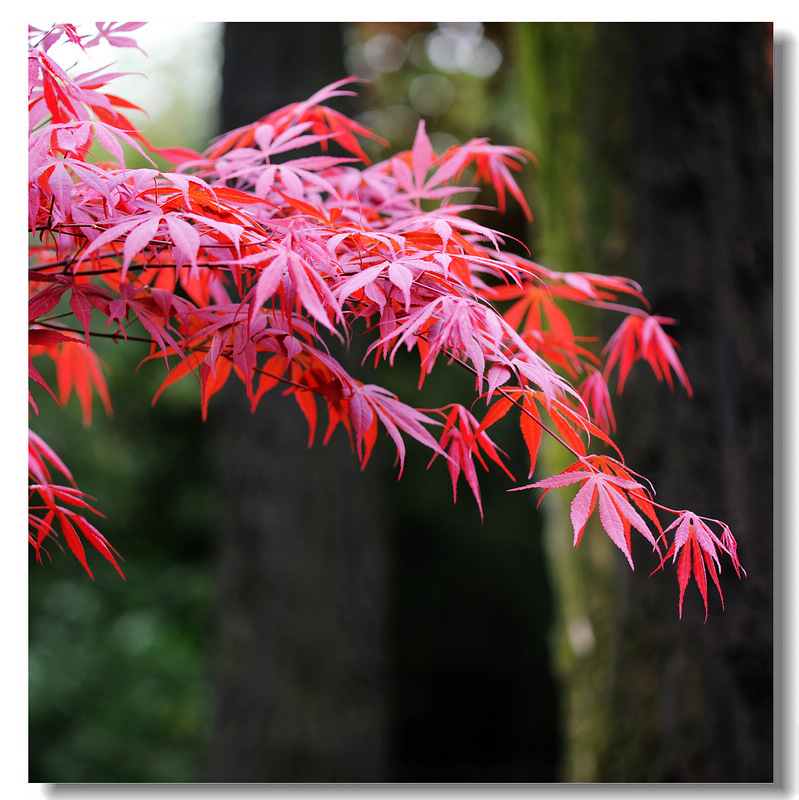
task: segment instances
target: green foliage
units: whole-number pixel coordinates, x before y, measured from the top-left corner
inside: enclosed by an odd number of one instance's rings
[[[198,780],[210,715],[208,661],[213,583],[209,553],[214,503],[203,468],[199,417],[190,383],[164,396],[154,408],[143,407],[137,398],[158,386],[157,369],[134,371],[141,355],[106,343],[100,356],[113,367],[108,380],[114,399],[114,418],[97,413],[89,429],[82,428],[80,407],[75,398],[65,410],[42,398],[38,420],[45,435],[71,455],[76,479],[96,487],[108,532],[124,547],[126,583],[102,565],[100,555],[88,553],[96,581],[76,571],[72,556],[50,546],[51,563],[35,564],[32,554],[29,584],[29,677],[30,781],[35,782],[138,782]]]

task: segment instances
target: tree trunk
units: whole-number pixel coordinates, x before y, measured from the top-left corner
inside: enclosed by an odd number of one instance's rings
[[[326,447],[307,448],[308,428],[294,401],[281,396],[279,390],[268,393],[252,416],[240,384],[211,404],[209,415],[214,424],[219,496],[222,509],[218,543],[218,620],[214,718],[206,780],[230,782],[352,782],[381,780],[386,764],[384,645],[386,535],[377,470],[361,471],[345,434],[339,430]],[[225,28],[221,128],[225,130],[246,124],[287,103],[303,100],[326,84],[345,75],[340,25],[332,23],[228,23]]]
[[[564,781],[768,782],[773,780],[772,433],[772,138],[771,29],[758,24],[516,25],[520,96],[530,116],[531,147],[539,155],[537,241],[539,259],[553,266],[626,275],[640,281],[655,313],[678,318],[675,332],[694,391],[693,399],[657,384],[646,366],[637,367],[616,407],[620,429],[617,438],[629,466],[653,480],[660,501],[730,523],[748,576],[740,582],[727,562],[721,579],[727,609],[712,599],[707,623],[699,594],[689,588],[682,621],[677,620],[677,586],[668,569],[648,577],[656,562],[643,546],[633,552],[637,568],[633,573],[599,530],[587,531],[580,548],[587,552],[563,554],[570,546],[567,503],[548,505],[553,577],[559,595],[558,665],[567,712]]]

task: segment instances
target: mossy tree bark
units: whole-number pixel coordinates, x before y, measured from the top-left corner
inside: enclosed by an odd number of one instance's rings
[[[713,599],[707,624],[696,589],[689,589],[682,621],[676,619],[676,582],[667,571],[648,577],[657,562],[645,546],[634,548],[635,573],[600,530],[588,530],[579,549],[572,552],[567,498],[551,499],[548,509],[550,563],[558,599],[557,662],[566,710],[564,781],[625,781],[768,782],[773,779],[772,434],[772,130],[771,29],[763,24],[514,24],[516,84],[524,113],[524,137],[541,161],[533,188],[539,207],[533,230],[538,258],[550,266],[626,275],[641,282],[655,312],[681,320],[676,332],[695,396],[669,392],[640,366],[616,406],[620,427],[617,439],[630,466],[653,480],[660,501],[729,522],[749,577],[739,582],[727,564],[722,577],[726,611]],[[563,454],[548,453],[548,470],[564,466]]]

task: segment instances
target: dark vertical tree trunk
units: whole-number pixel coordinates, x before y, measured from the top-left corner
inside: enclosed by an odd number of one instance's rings
[[[592,269],[639,279],[656,313],[681,320],[675,331],[695,395],[669,392],[640,366],[616,406],[620,429],[617,439],[631,467],[654,481],[660,502],[728,521],[736,536],[748,577],[739,582],[728,561],[721,574],[726,610],[712,597],[708,622],[695,586],[689,589],[682,621],[677,621],[674,569],[651,576],[651,554],[639,547],[634,574],[606,544],[591,544],[584,557],[553,558],[554,580],[560,588],[560,675],[569,713],[564,779],[595,781],[769,782],[773,780],[772,427],[772,137],[771,30],[766,24],[627,24],[519,26],[517,37],[522,95],[535,125],[533,146],[541,157],[539,257],[570,269]],[[550,539],[570,539],[562,508],[552,517]],[[569,590],[589,582],[578,610],[568,604]]]
[[[307,448],[308,428],[294,401],[275,391],[266,395],[252,416],[241,386],[232,386],[211,409],[222,516],[219,526],[218,578],[219,582],[214,724],[205,779],[224,782],[379,781],[383,777],[386,744],[384,687],[385,539],[379,479],[374,469],[361,473],[346,436],[340,430],[326,447]],[[279,106],[304,99],[329,82],[345,76],[340,25],[332,23],[228,23],[225,28],[221,126],[224,131],[253,121]]]
[[[239,22],[225,24],[223,38],[222,90],[220,127],[224,131],[253,122],[267,113],[290,103],[305,100],[328,83],[347,77],[344,62],[343,24],[326,22]]]

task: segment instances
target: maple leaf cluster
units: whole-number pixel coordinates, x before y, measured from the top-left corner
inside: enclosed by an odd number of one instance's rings
[[[630,536],[633,529],[647,540],[663,565],[669,557],[677,563],[680,605],[692,574],[707,606],[707,572],[719,591],[719,554],[726,554],[740,574],[734,538],[725,523],[659,505],[648,482],[631,471],[610,437],[616,428],[607,381],[616,365],[619,392],[635,362],[645,359],[659,379],[691,389],[665,325],[674,321],[650,314],[640,287],[628,279],[578,272],[557,272],[505,250],[503,235],[469,218],[475,204],[458,201],[488,184],[496,193],[500,212],[508,194],[531,213],[514,175],[533,156],[524,150],[476,138],[436,155],[421,121],[411,150],[370,164],[358,137],[379,138],[325,103],[353,92],[354,78],[336,81],[303,102],[291,104],[216,139],[203,154],[182,148],[154,149],[124,114],[136,107],[106,90],[118,75],[97,70],[74,76],[60,67],[49,52],[61,40],[86,49],[103,40],[120,47],[136,47],[130,35],[141,23],[97,23],[97,30],[85,35],[69,24],[29,30],[29,376],[63,405],[74,388],[88,424],[95,392],[109,412],[112,404],[92,342],[101,337],[146,339],[152,347],[148,359],[163,359],[167,373],[155,397],[176,381],[192,377],[199,383],[203,418],[215,393],[232,377],[241,382],[254,411],[265,393],[278,388],[295,399],[309,425],[309,444],[314,441],[320,410],[327,414],[324,442],[340,424],[349,434],[355,455],[365,467],[381,432],[393,442],[401,475],[408,436],[447,463],[455,496],[462,473],[482,512],[477,466],[494,464],[514,479],[488,429],[508,413],[517,415],[532,478],[543,433],[556,438],[576,459],[564,472],[517,488],[580,486],[570,508],[576,546],[595,508],[606,532],[632,565]],[[48,541],[60,535],[88,572],[83,542],[88,542],[119,570],[119,556],[86,515],[96,513],[59,456],[31,430],[29,441],[30,540],[39,561]],[[369,337],[367,360],[392,364],[401,348],[419,357],[420,387],[440,359],[459,364],[473,375],[477,404],[470,410],[457,403],[436,409],[417,409],[383,387],[354,378],[334,355],[333,342],[346,346],[354,335]],[[598,355],[579,343],[563,305],[584,304],[624,314],[622,323]],[[44,355],[56,362],[57,395],[33,364]],[[151,166],[132,169],[125,164],[123,143],[145,157]],[[615,456],[588,453],[589,444],[596,441]],[[319,154],[291,157],[292,151],[318,145]],[[159,170],[152,156],[164,158],[173,168]],[[331,140],[348,156],[329,155]],[[675,517],[664,529],[658,514]],[[99,145],[112,160],[96,158]]]

